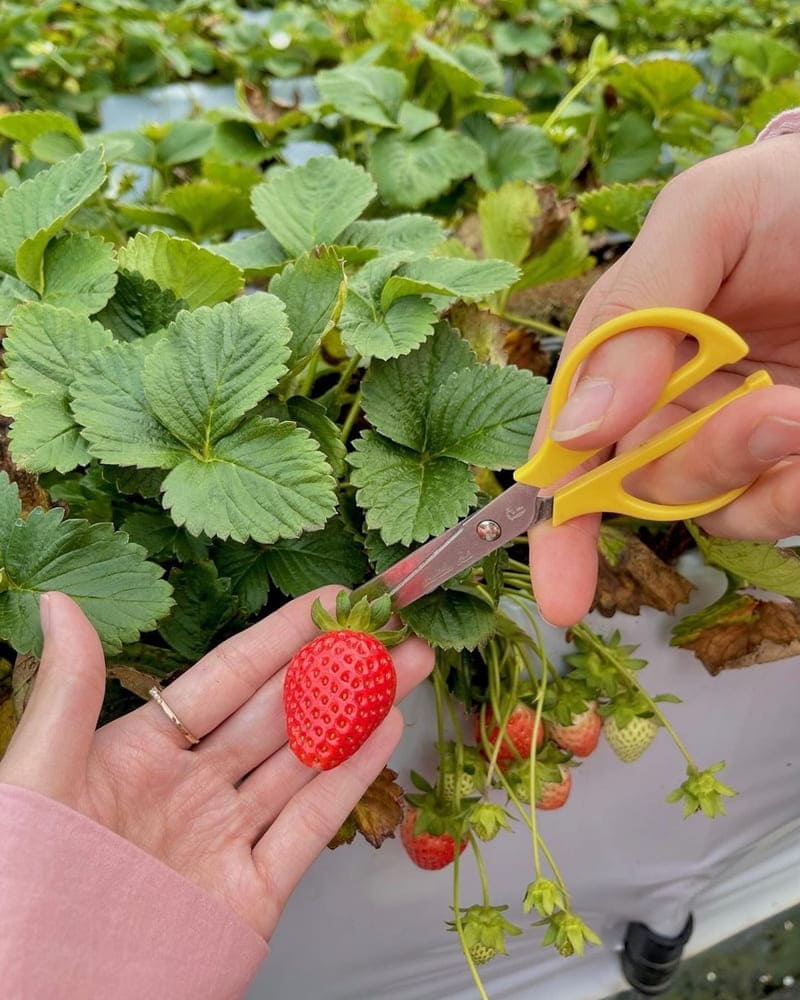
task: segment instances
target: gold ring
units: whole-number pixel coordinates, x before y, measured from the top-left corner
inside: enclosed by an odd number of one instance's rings
[[[156,702],[170,720],[173,723],[190,746],[195,746],[200,742],[183,723],[163,698],[162,694],[162,690],[158,684],[150,688],[148,693],[151,699]]]

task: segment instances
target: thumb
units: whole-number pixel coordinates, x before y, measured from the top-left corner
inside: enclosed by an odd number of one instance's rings
[[[73,801],[82,781],[105,689],[105,660],[98,635],[78,605],[63,593],[49,592],[40,596],[40,617],[44,639],[43,653],[29,701],[0,766],[0,780],[24,786],[68,804]]]

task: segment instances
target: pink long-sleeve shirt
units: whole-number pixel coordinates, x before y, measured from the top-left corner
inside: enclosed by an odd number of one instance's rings
[[[0,784],[0,988],[4,1000],[203,1000],[240,1000],[268,952],[267,943],[223,904],[139,848],[91,820],[61,804],[16,786]],[[800,131],[800,108],[778,114],[759,134],[758,140]]]
[[[128,841],[68,807],[21,787],[0,783],[0,995],[6,1000],[237,1000],[243,995],[268,951],[266,941],[222,903]]]

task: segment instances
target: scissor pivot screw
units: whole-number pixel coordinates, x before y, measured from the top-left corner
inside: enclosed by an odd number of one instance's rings
[[[487,542],[494,541],[500,537],[502,533],[502,529],[498,523],[490,519],[486,519],[479,522],[476,529],[477,534],[480,539]]]

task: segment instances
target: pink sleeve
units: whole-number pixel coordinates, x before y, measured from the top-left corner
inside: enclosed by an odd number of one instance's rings
[[[68,807],[20,787],[0,783],[0,964],[3,996],[9,1000],[196,1000],[233,1000],[242,996],[269,950],[264,940],[224,905],[139,848]]]
[[[782,135],[800,132],[800,108],[794,108],[782,112],[772,119],[762,130],[757,137],[756,141],[777,136]]]

